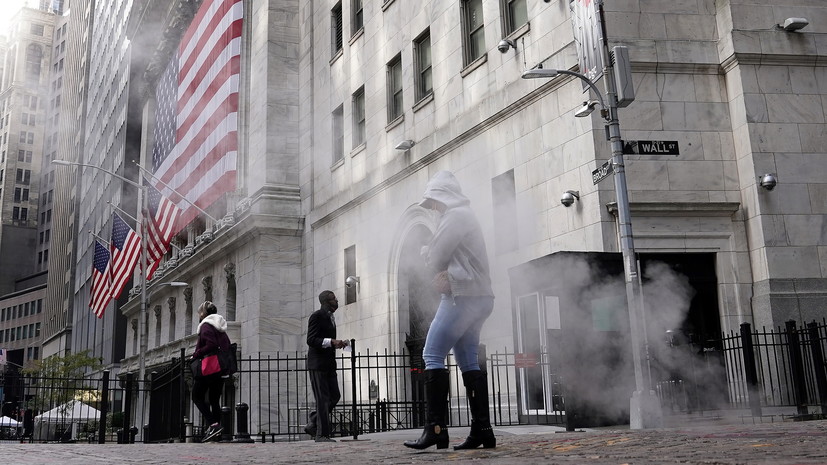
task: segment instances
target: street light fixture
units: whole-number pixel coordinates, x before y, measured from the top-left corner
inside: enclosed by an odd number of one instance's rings
[[[630,428],[635,429],[658,427],[663,423],[659,400],[651,387],[651,380],[649,370],[644,371],[642,363],[644,357],[649,364],[648,345],[645,332],[641,285],[632,232],[629,201],[623,156],[623,144],[621,138],[618,114],[618,97],[612,63],[608,58],[608,46],[604,39],[604,43],[601,49],[606,66],[603,74],[609,106],[606,106],[602,95],[593,81],[583,74],[569,70],[547,69],[539,67],[524,71],[521,76],[523,79],[552,78],[560,74],[572,75],[584,81],[597,96],[608,132],[612,153],[612,164],[615,176],[615,189],[617,201],[620,245],[624,264],[627,304],[629,310],[630,328],[636,389],[630,400]],[[577,111],[576,116],[584,116],[582,109]]]

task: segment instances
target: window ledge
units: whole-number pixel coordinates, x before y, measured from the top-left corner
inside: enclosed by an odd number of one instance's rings
[[[362,142],[361,144],[353,148],[350,153],[350,156],[353,157],[359,153],[362,152],[366,149],[366,142]]]
[[[404,120],[404,113],[399,116],[390,122],[388,124],[385,128],[386,132],[400,125]]]
[[[354,42],[364,35],[364,27],[360,27],[352,36],[349,41],[348,45],[352,46]]]
[[[382,11],[384,11],[396,0],[385,0],[385,1],[382,5]]]
[[[461,71],[461,77],[465,78],[467,76],[487,62],[487,52],[482,55],[470,63],[465,67]]]
[[[339,159],[335,161],[334,161],[330,168],[331,171],[334,171],[344,165],[344,157],[343,157]]]
[[[524,35],[530,31],[530,24],[531,23],[527,22],[516,29],[506,36],[507,39],[513,40],[517,40]]]
[[[343,49],[339,49],[333,56],[330,60],[329,63],[331,65],[339,58],[343,55]]]
[[[419,100],[413,107],[413,112],[416,112],[425,107],[429,103],[433,101],[434,99],[434,95],[433,90]]]

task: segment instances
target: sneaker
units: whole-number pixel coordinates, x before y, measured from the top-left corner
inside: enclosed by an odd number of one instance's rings
[[[223,427],[219,425],[217,426],[210,426],[205,433],[203,440],[202,438],[202,443],[204,443],[220,438],[220,436],[223,431]]]
[[[320,442],[337,442],[337,441],[326,436],[320,436],[315,439],[315,442],[319,443]]]

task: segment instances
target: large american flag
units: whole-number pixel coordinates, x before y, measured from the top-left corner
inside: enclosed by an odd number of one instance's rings
[[[110,253],[99,241],[95,240],[95,250],[93,262],[90,308],[98,318],[102,318],[105,310],[112,298],[111,291],[112,276],[110,266]]]
[[[242,20],[242,0],[204,0],[182,39],[178,50],[160,79],[156,92],[156,105],[155,143],[153,149],[154,186],[183,210],[178,224],[182,227],[197,216],[198,211],[191,203],[206,208],[225,193],[235,190],[237,173],[236,164],[238,145],[238,97]],[[178,194],[184,196],[189,202],[182,200]]]
[[[141,256],[141,239],[139,235],[123,221],[117,213],[113,213],[113,226],[110,246],[111,256],[111,261],[112,289],[111,294],[113,298],[118,298],[120,294],[133,272]]]
[[[160,264],[169,247],[171,240],[177,231],[176,226],[181,210],[172,202],[151,186],[147,186],[148,192],[148,207],[144,214],[145,227],[144,232],[147,244],[147,259],[148,263],[147,280],[151,279],[154,272]]]

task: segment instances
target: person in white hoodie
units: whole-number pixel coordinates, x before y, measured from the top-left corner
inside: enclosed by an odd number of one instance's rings
[[[220,423],[221,415],[220,398],[223,388],[225,378],[220,372],[211,375],[195,378],[192,390],[192,400],[209,426],[206,430],[202,441],[207,442],[220,437],[223,429]],[[230,339],[226,333],[227,323],[224,317],[217,314],[217,308],[212,302],[206,301],[197,309],[200,321],[197,330],[198,338],[192,358],[196,359],[213,354],[220,350],[230,350]],[[209,403],[205,398],[209,397]]]
[[[441,294],[441,301],[427,334],[422,356],[425,363],[424,375],[427,421],[421,438],[403,443],[407,448],[422,449],[435,445],[438,449],[447,448],[449,439],[446,426],[449,374],[445,367],[445,359],[451,349],[462,374],[472,417],[470,434],[464,442],[455,446],[454,450],[497,447],[490,421],[486,372],[482,370],[478,362],[478,349],[481,330],[484,322],[492,312],[494,300],[486,248],[481,227],[470,205],[470,200],[463,194],[459,182],[450,171],[438,171],[428,183],[419,206],[441,212],[438,226],[429,244],[422,248],[422,255],[427,266],[435,273],[434,286]]]

